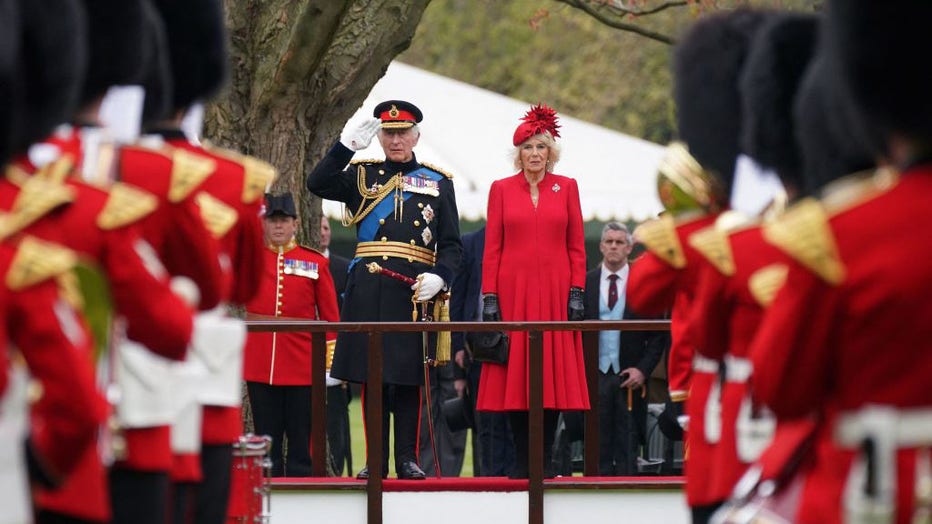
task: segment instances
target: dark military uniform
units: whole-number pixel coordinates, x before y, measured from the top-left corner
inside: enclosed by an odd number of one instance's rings
[[[436,273],[449,285],[459,265],[462,252],[453,184],[449,175],[417,162],[415,157],[405,163],[374,161],[354,162],[344,171],[354,152],[337,143],[308,176],[306,187],[320,197],[343,202],[353,214],[368,213],[357,225],[358,254],[352,262],[347,281],[341,318],[343,322],[365,321],[412,321],[412,292],[409,285],[383,275],[369,273],[365,265],[373,261],[385,268],[413,278],[424,272]],[[417,333],[397,333],[384,335],[385,360],[383,381],[387,384],[423,385],[422,336]],[[331,374],[334,378],[363,383],[367,375],[367,333],[339,333]],[[375,201],[369,196],[397,180],[404,185],[384,197],[380,204],[368,210]],[[396,207],[396,192],[405,200]]]
[[[409,285],[384,275],[369,273],[366,264],[376,262],[385,268],[413,278],[424,272],[437,274],[448,286],[459,266],[462,254],[454,189],[449,175],[419,163],[413,154],[409,161],[400,163],[389,160],[355,162],[346,168],[354,152],[338,142],[308,176],[306,187],[320,197],[344,202],[357,225],[357,252],[349,270],[341,318],[343,322],[366,321],[412,321],[412,291]],[[395,418],[395,461],[401,478],[415,478],[424,474],[409,475],[408,463],[416,463],[416,448],[420,395],[417,387],[424,383],[424,351],[422,335],[417,333],[389,333],[384,335],[383,384],[394,386],[387,399],[391,403]],[[367,379],[367,333],[338,333],[331,375],[335,378],[362,383]],[[384,426],[383,443],[388,443],[388,408],[383,413]],[[384,476],[387,472],[387,454],[382,466]]]

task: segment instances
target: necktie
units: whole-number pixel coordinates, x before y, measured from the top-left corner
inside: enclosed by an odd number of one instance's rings
[[[618,299],[618,290],[617,281],[619,277],[617,274],[610,274],[609,277],[608,301],[607,303],[609,310],[613,309]]]

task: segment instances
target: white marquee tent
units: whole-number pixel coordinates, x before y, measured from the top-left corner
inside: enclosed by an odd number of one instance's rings
[[[511,160],[513,131],[531,104],[504,96],[394,61],[372,90],[363,105],[349,121],[354,124],[369,116],[377,102],[392,99],[408,100],[418,106],[425,115],[420,127],[422,136],[415,150],[418,159],[435,165],[453,174],[459,212],[462,219],[475,220],[485,217],[488,191],[492,181],[515,173]],[[656,215],[661,209],[655,190],[656,168],[662,154],[662,146],[576,119],[560,115],[562,157],[555,169],[556,173],[573,177],[578,181],[584,220],[634,219],[638,221]],[[375,138],[369,148],[356,153],[355,158],[385,158]],[[342,212],[341,203],[324,201],[324,213],[333,218],[339,218]]]

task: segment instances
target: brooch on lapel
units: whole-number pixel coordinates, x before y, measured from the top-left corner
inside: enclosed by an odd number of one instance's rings
[[[559,185],[555,183],[551,188],[553,192],[557,192],[560,190],[560,186]]]

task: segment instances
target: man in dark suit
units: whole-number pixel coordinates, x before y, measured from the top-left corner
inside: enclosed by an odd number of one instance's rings
[[[482,263],[485,240],[485,227],[462,236],[463,248],[463,262],[460,272],[454,277],[451,298],[451,321],[473,321],[481,319],[480,297],[481,293]],[[508,476],[514,464],[514,451],[508,417],[504,413],[482,412],[475,412],[476,430],[479,460],[474,462],[475,476]],[[467,369],[470,397],[474,409],[478,393],[478,387],[482,364],[474,362],[470,365],[465,347],[464,332],[454,332],[452,336],[452,346],[454,350],[456,363]]]
[[[347,383],[330,377],[329,372],[330,357],[328,358],[327,387],[327,436],[330,450],[331,462],[336,476],[342,476],[345,464],[347,474],[351,475],[353,470],[348,404],[352,398],[351,391]],[[326,216],[321,216],[320,250],[329,260],[331,273],[334,283],[339,308],[342,312],[343,294],[346,284],[349,260],[330,251],[331,231],[329,220]]]
[[[661,358],[663,350],[662,341],[657,333],[636,331],[602,331],[599,335],[599,417],[600,439],[599,463],[600,475],[636,475],[639,446],[645,442],[647,407],[646,385],[647,379]],[[633,247],[629,233],[624,224],[609,222],[603,229],[600,242],[600,251],[603,256],[601,264],[587,273],[586,284],[585,318],[607,320],[637,319],[637,315],[626,304],[626,290],[629,268],[627,259]]]

